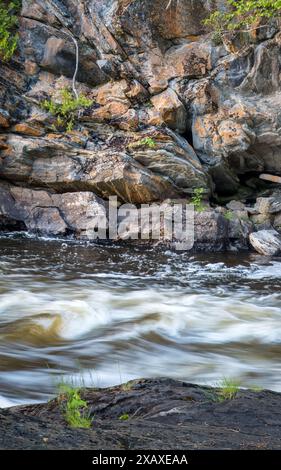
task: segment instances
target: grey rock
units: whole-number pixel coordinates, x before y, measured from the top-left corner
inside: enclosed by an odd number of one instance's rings
[[[202,166],[191,147],[182,146],[171,137],[164,135],[163,142],[160,135],[156,146],[152,148],[146,145],[137,144],[143,140],[143,135],[134,135],[136,146],[126,147],[126,140],[115,148],[114,145],[109,145],[103,149],[94,147],[89,151],[69,143],[65,140],[58,141],[54,139],[25,137],[10,135],[7,140],[8,149],[2,153],[2,159],[0,163],[0,176],[12,181],[23,182],[33,186],[51,188],[59,192],[78,191],[93,191],[98,195],[104,198],[114,195],[118,196],[121,201],[135,203],[145,203],[169,197],[173,197],[183,192],[192,192],[194,187],[208,187],[208,180]]]
[[[52,236],[73,234],[78,238],[84,236],[89,239],[94,238],[93,234],[98,224],[99,218],[102,214],[106,214],[106,205],[103,200],[99,198],[91,192],[80,192],[60,194],[55,194],[49,191],[41,190],[37,190],[9,185],[1,182],[0,189],[0,216],[8,225],[21,223],[21,227],[34,233]]]
[[[273,226],[276,230],[280,231],[281,229],[281,213],[277,214],[274,218]]]
[[[219,251],[227,248],[228,240],[228,221],[224,218],[222,214],[218,212],[213,209],[208,209],[201,212],[195,212],[195,222],[194,220],[195,228],[195,243],[196,249],[200,250],[213,251]]]
[[[256,211],[260,214],[269,214],[271,206],[272,201],[271,198],[257,198],[255,206]]]
[[[245,211],[245,204],[240,201],[233,200],[226,204],[227,209],[234,211]]]
[[[263,255],[270,256],[275,256],[281,253],[281,237],[277,231],[273,230],[263,230],[251,233],[249,239],[252,246],[258,253]]]

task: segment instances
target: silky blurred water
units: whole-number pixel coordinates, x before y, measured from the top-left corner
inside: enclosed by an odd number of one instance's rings
[[[47,400],[56,392],[59,382],[68,380],[92,386],[108,386],[135,378],[165,376],[203,384],[215,384],[225,377],[239,379],[242,386],[257,386],[281,391],[281,280],[280,261],[247,254],[202,254],[198,255],[145,248],[114,246],[105,247],[60,241],[40,240],[20,236],[16,237],[2,236],[0,240],[0,406]]]

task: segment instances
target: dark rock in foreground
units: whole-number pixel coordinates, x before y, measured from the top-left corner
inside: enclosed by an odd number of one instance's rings
[[[92,429],[73,429],[66,424],[60,410],[57,399],[45,404],[18,407],[0,410],[0,449],[175,449],[281,449],[281,394],[270,391],[256,391],[240,390],[234,399],[222,401],[216,400],[218,390],[166,379],[135,380],[126,385],[107,389],[86,389],[81,396],[88,402],[93,418]],[[128,414],[130,418],[125,421],[119,420],[120,416]]]

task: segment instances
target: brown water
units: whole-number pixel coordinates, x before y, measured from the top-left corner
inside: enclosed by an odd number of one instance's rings
[[[193,256],[187,253],[118,247],[107,247],[3,236],[0,241],[0,406],[7,406],[11,404],[46,400],[55,393],[59,382],[68,380],[93,386],[107,386],[139,377],[166,376],[204,384],[214,384],[224,377],[238,378],[243,386],[259,386],[281,391],[281,280],[280,261],[264,259],[255,255],[219,254]]]

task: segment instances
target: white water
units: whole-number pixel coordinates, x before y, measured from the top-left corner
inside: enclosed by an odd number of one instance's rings
[[[281,351],[281,274],[279,260],[270,261],[253,255],[197,255],[128,248],[87,246],[58,242],[2,238],[0,244],[0,406],[48,399],[56,390],[57,383],[63,380],[76,380],[92,386],[107,386],[139,377],[166,376],[197,383],[214,384],[224,377],[238,378],[243,386],[259,386],[281,391],[280,357]]]

